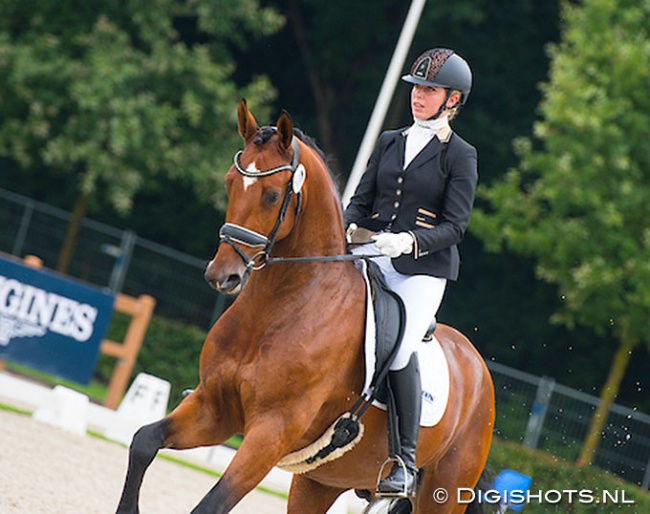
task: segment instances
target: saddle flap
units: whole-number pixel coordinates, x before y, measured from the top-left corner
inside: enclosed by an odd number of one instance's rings
[[[376,327],[376,363],[375,372],[371,381],[371,386],[376,386],[381,383],[387,374],[389,367],[395,357],[404,333],[405,309],[403,302],[399,296],[389,288],[381,271],[376,263],[369,261],[368,266],[368,275],[370,283]]]

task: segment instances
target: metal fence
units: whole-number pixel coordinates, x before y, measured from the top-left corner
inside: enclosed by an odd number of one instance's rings
[[[556,383],[552,378],[531,375],[494,362],[488,362],[495,386],[497,405],[496,435],[507,440],[519,441],[526,446],[539,449],[569,460],[577,459],[595,410],[599,402],[598,398]],[[596,465],[646,489],[650,487],[650,415],[614,404],[608,417],[595,458]]]
[[[225,298],[208,288],[202,278],[205,261],[144,239],[129,231],[124,231],[86,219],[82,224],[69,272],[71,276],[107,289],[132,295],[149,294],[157,299],[156,315],[192,324],[207,330],[227,305]],[[517,441],[531,448],[537,448],[571,460],[576,460],[599,398],[557,384],[552,378],[535,376],[492,362],[488,362],[495,384],[497,403],[496,434],[503,439]],[[0,189],[0,251],[22,257],[27,254],[38,255],[50,269],[57,262],[59,249],[71,215],[64,211]],[[650,484],[650,416],[615,404],[609,415],[595,461],[598,466],[647,489]]]
[[[79,232],[74,253],[68,271],[70,276],[106,289],[113,293],[120,292],[134,296],[147,293],[157,299],[156,315],[195,325],[207,330],[226,306],[226,298],[209,288],[202,278],[207,262],[140,237],[128,230],[124,231],[84,218]],[[10,192],[0,188],[0,251],[22,257],[30,253],[42,259],[46,267],[54,269],[70,218],[70,213]]]

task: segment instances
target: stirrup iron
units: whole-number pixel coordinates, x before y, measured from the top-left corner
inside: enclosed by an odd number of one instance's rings
[[[378,498],[385,498],[389,497],[396,498],[409,498],[415,496],[415,490],[417,486],[417,470],[416,475],[415,485],[411,494],[409,494],[406,479],[404,482],[404,489],[400,492],[380,492],[378,488],[382,480],[383,473],[386,466],[391,463],[395,463],[403,469],[405,478],[409,475],[409,471],[403,459],[398,455],[393,456],[389,456],[384,462],[380,468],[376,486],[375,493]]]

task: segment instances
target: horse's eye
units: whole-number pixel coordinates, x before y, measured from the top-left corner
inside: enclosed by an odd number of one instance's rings
[[[267,191],[264,195],[264,200],[266,204],[270,206],[274,205],[279,201],[280,197],[280,193],[277,191]]]

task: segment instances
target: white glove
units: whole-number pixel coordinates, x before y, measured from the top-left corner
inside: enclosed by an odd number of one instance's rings
[[[406,232],[401,232],[399,233],[384,233],[372,236],[372,238],[380,252],[388,257],[395,258],[403,254],[412,253],[414,242],[412,235]]]

